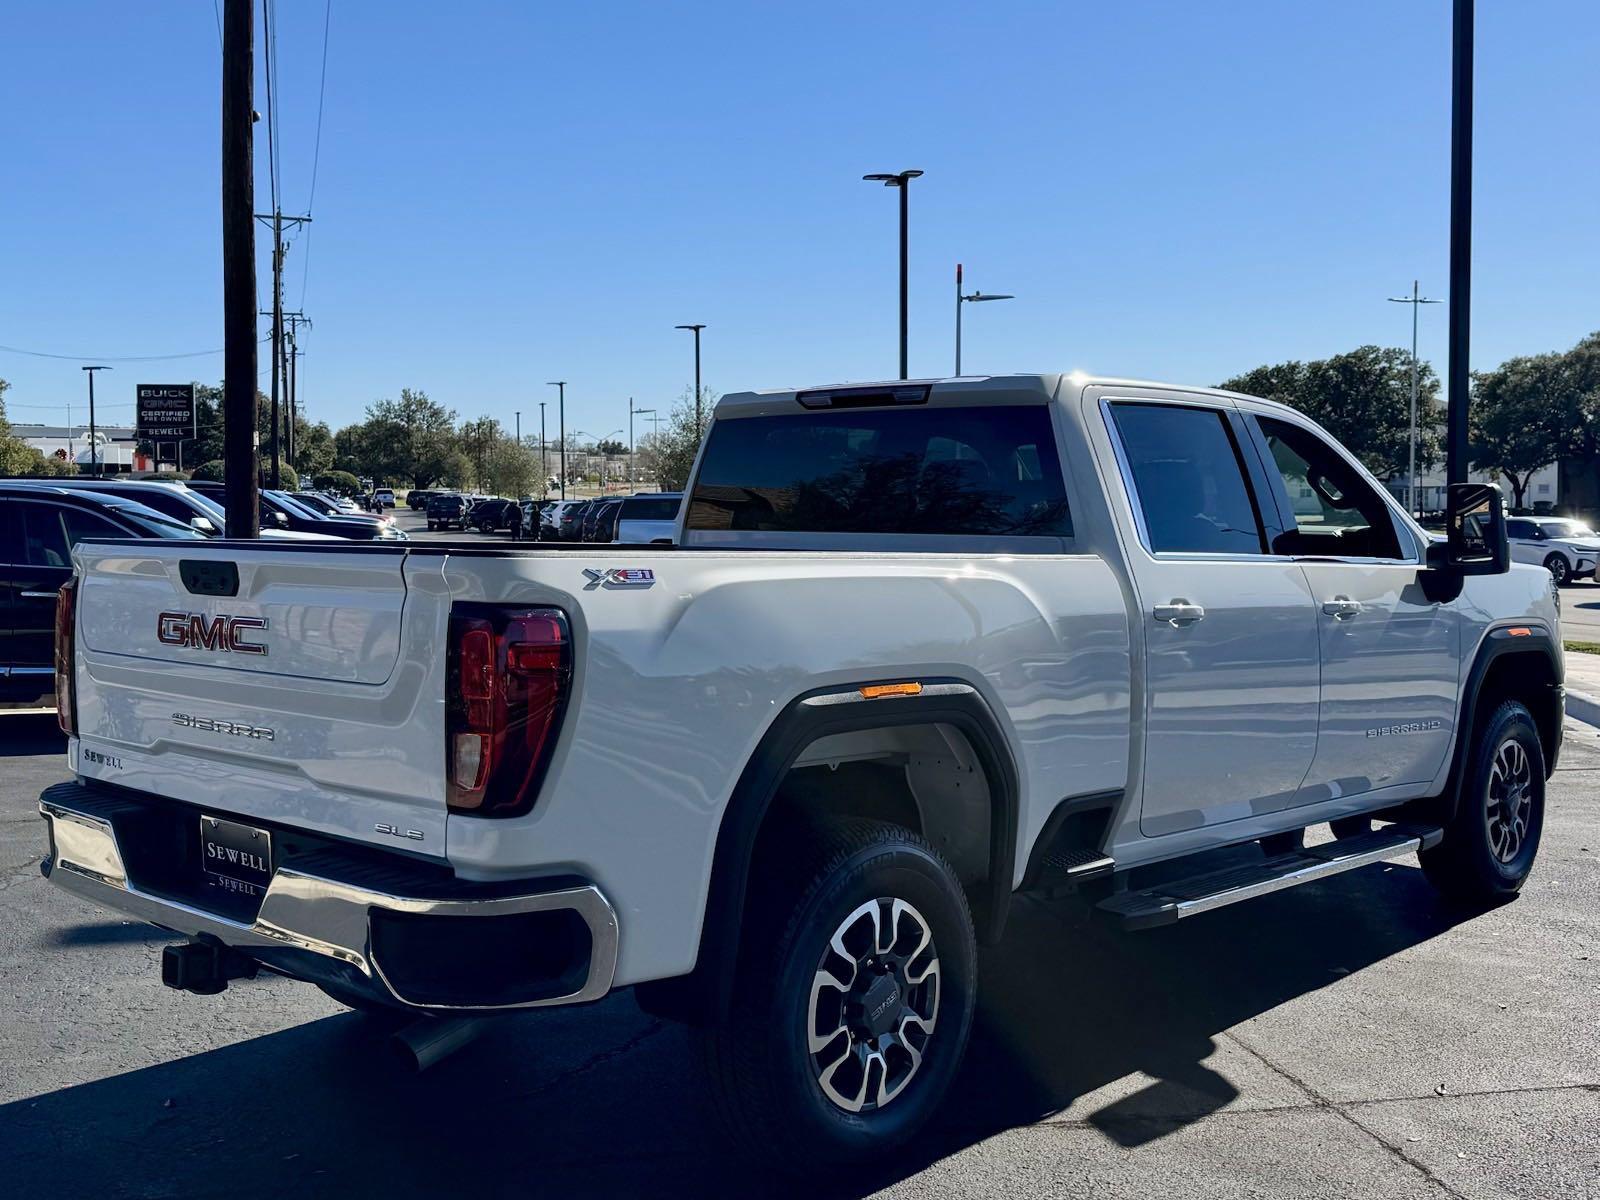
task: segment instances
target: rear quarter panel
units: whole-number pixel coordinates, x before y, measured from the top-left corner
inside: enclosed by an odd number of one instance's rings
[[[452,599],[554,605],[570,614],[577,650],[573,697],[542,796],[528,818],[500,821],[452,815],[447,828],[448,856],[461,872],[481,878],[526,872],[526,864],[581,874],[599,883],[618,910],[622,936],[619,984],[682,974],[693,967],[720,818],[742,770],[779,712],[805,691],[887,679],[939,676],[963,679],[983,693],[1016,757],[1021,785],[1016,883],[1030,845],[1053,805],[1065,796],[1124,786],[1128,766],[1130,646],[1123,597],[1109,568],[1096,557],[1077,555],[844,554],[758,551],[654,553],[619,549],[604,556],[567,553],[448,558],[443,581]],[[656,575],[648,589],[590,586],[584,567],[647,567]]]

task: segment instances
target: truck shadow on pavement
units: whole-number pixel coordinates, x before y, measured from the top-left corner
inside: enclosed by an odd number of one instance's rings
[[[403,1072],[372,1023],[348,1013],[0,1107],[0,1174],[10,1194],[211,1196],[420,1196],[865,1195],[1003,1130],[1051,1118],[1083,1122],[1124,1145],[1143,1145],[1193,1123],[1236,1099],[1236,1087],[1207,1065],[1221,1031],[1439,935],[1461,918],[1442,908],[1416,868],[1390,865],[1365,869],[1148,934],[1120,935],[1069,902],[1019,901],[1006,941],[983,955],[984,1005],[962,1078],[936,1127],[910,1154],[869,1173],[794,1185],[732,1155],[713,1125],[688,1033],[642,1014],[626,994],[585,1009],[558,1010],[498,1024],[465,1050],[420,1077]],[[170,997],[185,1022],[206,1021],[204,1005],[226,1006],[232,998]],[[80,1027],[60,1031],[67,1044],[105,1035]]]

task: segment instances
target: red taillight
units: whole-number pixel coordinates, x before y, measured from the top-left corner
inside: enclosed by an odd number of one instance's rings
[[[453,607],[450,619],[447,695],[447,796],[450,809],[482,816],[516,816],[527,812],[532,806],[557,735],[571,680],[571,644],[566,617],[560,610],[544,608],[522,609],[462,602]]]
[[[77,720],[73,671],[75,631],[75,609],[77,579],[74,575],[62,585],[57,594],[55,617],[54,646],[55,691],[60,729],[68,736],[77,736]]]

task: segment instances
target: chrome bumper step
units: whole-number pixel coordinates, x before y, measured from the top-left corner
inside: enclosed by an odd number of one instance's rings
[[[1442,839],[1442,829],[1411,825],[1392,825],[1367,834],[1341,839],[1255,862],[1168,881],[1142,890],[1119,893],[1096,906],[1129,930],[1150,928],[1376,863],[1391,860],[1437,844]]]

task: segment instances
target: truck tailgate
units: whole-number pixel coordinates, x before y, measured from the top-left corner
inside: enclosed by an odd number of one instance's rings
[[[76,674],[79,742],[76,767],[80,774],[230,813],[276,821],[423,854],[444,854],[443,685],[436,635],[443,622],[437,562],[409,565],[404,549],[346,543],[330,548],[152,541],[80,544]],[[408,574],[430,575],[435,587],[413,588]]]

